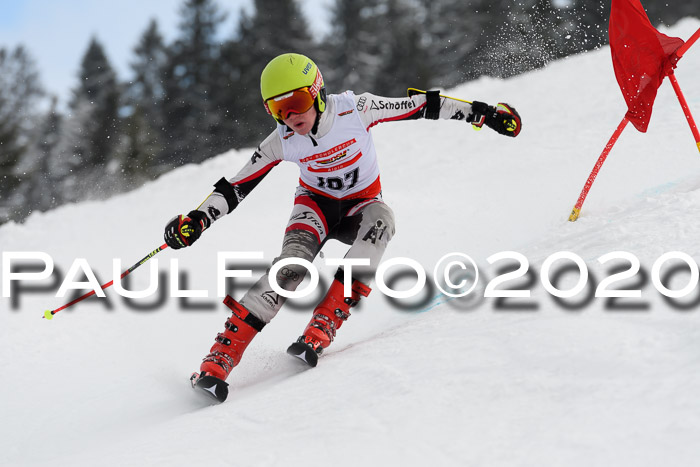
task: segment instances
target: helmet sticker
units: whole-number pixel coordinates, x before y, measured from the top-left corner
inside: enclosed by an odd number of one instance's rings
[[[315,79],[312,85],[312,86],[309,87],[309,91],[313,98],[315,99],[318,95],[323,83],[323,78],[321,74],[319,69],[317,67],[317,71]]]

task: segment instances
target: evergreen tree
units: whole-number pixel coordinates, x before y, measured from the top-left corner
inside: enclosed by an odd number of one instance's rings
[[[102,45],[93,37],[83,58],[79,75],[80,82],[73,92],[73,97],[70,106],[73,115],[77,117],[80,130],[81,140],[78,145],[84,168],[99,167],[104,170],[106,164],[114,158],[119,130],[119,119],[118,114],[120,93],[115,73],[104,52]]]
[[[17,46],[13,51],[0,47],[0,224],[10,219],[20,220],[22,214],[22,204],[24,200],[15,196],[20,194],[16,191],[27,177],[22,174],[32,170],[36,162],[36,156],[29,151],[33,139],[34,111],[37,101],[43,92],[33,60],[22,46]]]
[[[328,65],[323,70],[326,85],[330,92],[335,93],[350,89],[358,93],[368,91],[377,92],[373,85],[379,80],[381,69],[381,45],[377,35],[383,26],[380,13],[383,7],[381,0],[336,0],[331,10],[331,20],[332,28],[323,42],[324,46],[320,51],[319,61]]]
[[[73,91],[73,95],[69,105],[70,113],[64,125],[56,157],[60,162],[63,179],[61,193],[65,200],[72,201],[95,196],[102,197],[119,190],[120,154],[121,121],[119,116],[120,90],[116,75],[104,52],[101,43],[93,36],[82,60],[78,86]]]
[[[75,93],[75,101],[90,102],[90,123],[84,127],[89,131],[85,134],[89,147],[89,160],[91,164],[103,166],[115,156],[114,149],[117,144],[117,138],[119,127],[118,111],[119,107],[119,88],[116,75],[104,52],[102,45],[93,37],[83,60],[80,74],[81,82]]]
[[[172,163],[198,162],[220,152],[222,148],[217,136],[222,117],[216,112],[215,91],[215,70],[218,65],[219,53],[217,30],[225,18],[213,0],[185,0],[181,10],[180,35],[169,49],[168,63],[164,72],[165,110],[165,126],[168,156]]]
[[[241,66],[243,55],[251,52],[243,49],[237,38],[225,40],[221,45],[219,62],[214,75],[214,93],[216,104],[216,111],[221,115],[220,130],[218,137],[224,148],[240,147],[245,146],[248,142],[244,141],[239,133],[241,122],[246,120],[247,116],[244,114],[241,99],[243,92],[241,78],[242,71]]]
[[[316,49],[309,32],[308,24],[295,0],[254,0],[254,12],[251,17],[243,11],[239,23],[239,33],[236,43],[241,52],[235,57],[227,57],[227,61],[235,60],[235,65],[238,70],[238,87],[235,91],[238,110],[240,117],[235,117],[238,121],[237,133],[244,144],[258,144],[274,127],[274,122],[266,113],[263,106],[260,91],[260,74],[267,63],[276,56],[286,52],[295,52],[311,57],[323,71],[324,63],[316,58]]]
[[[165,153],[163,147],[165,140],[164,130],[165,122],[163,105],[165,94],[163,80],[164,71],[167,64],[167,51],[155,19],[153,19],[139,41],[134,50],[135,58],[131,65],[134,75],[127,88],[125,99],[129,116],[125,125],[125,131],[127,139],[125,152],[128,158],[125,162],[125,170],[132,175],[139,173],[145,176],[151,167],[161,160],[161,155]]]
[[[120,149],[121,163],[121,174],[123,179],[122,188],[127,190],[132,189],[153,178],[158,172],[159,168],[157,163],[158,157],[162,148],[159,136],[144,108],[140,106],[132,108],[132,113],[124,119],[123,127],[122,144]]]
[[[445,0],[439,1],[423,0],[427,12],[426,23],[428,42],[429,59],[435,75],[431,83],[439,87],[450,87],[479,76],[485,72],[485,66],[479,60],[479,54],[486,45],[486,39],[499,27],[498,23],[507,20],[497,15],[498,9],[493,7],[491,0]]]
[[[82,195],[90,191],[89,186],[86,190],[88,174],[95,171],[87,163],[88,158],[87,151],[89,150],[84,140],[86,133],[83,122],[89,120],[91,110],[89,102],[84,99],[79,99],[74,102],[69,112],[62,120],[60,127],[58,140],[51,159],[49,163],[51,176],[61,181],[56,190],[58,204],[79,201]]]
[[[30,150],[36,154],[35,162],[20,190],[22,196],[24,211],[24,215],[34,211],[46,211],[57,206],[61,200],[60,189],[62,180],[60,176],[61,168],[57,166],[56,156],[59,145],[62,117],[57,108],[57,96],[52,96],[49,110],[39,119],[36,128],[36,136]]]
[[[375,37],[380,47],[378,74],[372,85],[373,91],[381,95],[394,96],[404,96],[408,87],[426,88],[428,84],[432,74],[425,42],[422,36],[424,17],[423,11],[414,0],[388,0],[384,4],[379,17],[381,26]]]

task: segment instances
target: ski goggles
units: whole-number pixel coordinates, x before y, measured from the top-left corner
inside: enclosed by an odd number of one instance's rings
[[[309,87],[304,87],[269,99],[264,102],[267,112],[279,120],[284,120],[288,118],[290,114],[294,113],[301,114],[306,112],[313,106],[315,98],[311,94]]]

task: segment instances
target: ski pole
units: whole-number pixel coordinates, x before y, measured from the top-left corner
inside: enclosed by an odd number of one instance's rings
[[[427,91],[414,88],[408,88],[407,92],[409,97],[416,94],[425,94],[428,92]],[[441,94],[439,94],[440,97],[450,99],[457,101],[471,104],[473,102]]]
[[[91,291],[72,301],[54,310],[46,310],[44,313],[43,318],[51,320],[56,313],[69,307],[95,294],[95,290],[91,290]],[[167,244],[163,244],[121,274],[120,279],[122,279],[147,261],[161,251],[167,248]],[[114,280],[100,286],[103,290],[113,285]]]
[[[409,97],[418,94],[427,94],[427,91],[414,88],[408,88],[407,91]],[[450,96],[439,94],[439,97],[453,100],[465,103],[471,104],[474,102],[466,100],[457,98]],[[476,122],[472,122],[472,128],[477,131],[481,130],[481,126],[476,124]]]

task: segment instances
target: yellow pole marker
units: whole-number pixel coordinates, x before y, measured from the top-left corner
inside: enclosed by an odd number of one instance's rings
[[[48,320],[51,320],[53,318],[53,314],[52,314],[51,310],[46,310],[44,314],[44,318]]]
[[[580,209],[575,207],[572,210],[572,211],[568,220],[571,222],[575,222],[578,218],[580,214]]]

